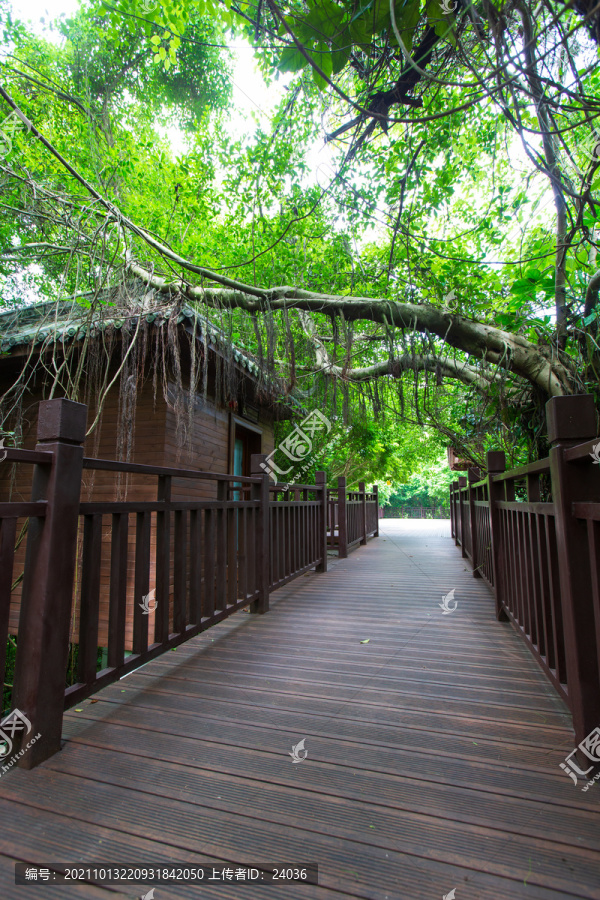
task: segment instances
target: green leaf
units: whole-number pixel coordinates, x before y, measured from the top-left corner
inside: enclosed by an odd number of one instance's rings
[[[361,49],[368,50],[371,45],[371,39],[372,33],[364,19],[362,20],[353,21],[348,27],[349,32],[354,43],[358,45]]]
[[[323,72],[326,77],[330,79],[333,69],[333,60],[332,55],[327,45],[323,43],[319,43],[315,48],[313,58],[315,62]],[[313,68],[313,78],[320,90],[325,90],[328,86],[328,81],[325,79]]]
[[[403,42],[408,51],[412,50],[415,32],[421,15],[420,0],[409,0],[407,4],[397,3],[395,5],[396,23]],[[391,39],[397,44],[395,35],[392,30]]]
[[[445,14],[441,7],[440,0],[427,0],[425,5],[428,24],[434,28],[436,35],[442,39],[447,39],[454,47],[456,43],[456,39],[453,26],[454,18],[453,13],[449,14]]]
[[[351,54],[351,44],[349,39],[347,46],[339,50],[333,50],[331,55],[332,59],[332,74],[337,74],[343,70],[349,59]]]
[[[340,28],[345,16],[345,10],[332,0],[309,0],[308,4],[309,8],[309,13],[305,18],[305,24],[313,31],[316,38],[323,40],[323,38],[333,38]]]
[[[295,72],[299,71],[309,64],[306,58],[298,49],[290,47],[286,47],[283,51],[278,65],[278,69],[283,72]]]
[[[328,83],[313,67],[312,71],[313,79],[319,90],[324,91],[328,88]]]

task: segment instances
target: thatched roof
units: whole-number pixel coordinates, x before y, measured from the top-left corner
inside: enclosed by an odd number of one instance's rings
[[[261,374],[261,366],[249,353],[234,346],[220,330],[187,304],[178,309],[176,302],[156,309],[127,309],[108,306],[102,306],[93,311],[76,300],[59,302],[42,302],[0,313],[0,350],[5,353],[10,352],[18,347],[38,343],[42,345],[56,342],[63,343],[82,340],[89,331],[92,336],[112,328],[119,330],[125,325],[136,327],[140,314],[148,324],[159,326],[166,324],[176,313],[176,323],[193,328],[195,322],[195,333],[200,340],[206,337],[210,346],[215,350],[229,351],[238,365],[257,377]]]

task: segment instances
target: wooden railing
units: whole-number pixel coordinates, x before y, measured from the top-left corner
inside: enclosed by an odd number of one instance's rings
[[[269,485],[269,492],[274,495],[270,503],[270,556],[269,587],[272,591],[314,567],[321,572],[327,570],[327,489],[323,473],[317,473],[317,484],[313,486],[305,485],[292,485],[290,490],[282,491],[275,485]]]
[[[600,438],[588,440],[597,430],[594,402],[589,395],[553,398],[547,404],[548,436],[551,446],[550,457],[506,472],[504,452],[492,452],[487,454],[487,477],[472,469],[452,485],[450,500],[452,537],[472,564],[474,577],[482,577],[495,595],[497,618],[511,620],[548,677],[572,711],[577,743],[600,724],[600,467],[597,463]]]
[[[383,506],[383,518],[401,518],[434,519],[450,519],[450,507],[435,507]]]
[[[18,522],[28,520],[11,707],[24,713],[41,737],[18,762],[25,768],[33,767],[60,749],[63,711],[159,655],[189,639],[246,606],[255,614],[269,611],[269,593],[311,568],[326,571],[328,494],[324,473],[317,473],[316,485],[292,485],[285,493],[272,484],[261,468],[265,455],[252,456],[252,475],[244,477],[83,457],[87,408],[64,399],[40,403],[38,422],[38,445],[35,451],[9,450],[4,465],[14,462],[34,464],[31,502],[0,502],[0,674],[4,675]],[[145,499],[81,501],[83,471],[108,471],[129,480],[128,495],[136,493],[134,481],[142,481]],[[77,649],[74,682],[65,688],[68,654],[75,644]],[[215,499],[184,499],[198,496],[200,483],[211,484]],[[370,527],[372,514],[367,510],[372,497],[362,492],[362,507]],[[154,501],[148,499],[152,482],[156,492]]]
[[[379,523],[378,486],[374,484],[371,492],[366,491],[365,482],[360,482],[356,491],[347,490],[345,475],[337,478],[337,487],[328,489],[327,506],[327,545],[332,548],[337,548],[339,556],[343,558],[347,557],[348,551],[358,544],[365,545],[370,536],[375,537],[379,536]]]

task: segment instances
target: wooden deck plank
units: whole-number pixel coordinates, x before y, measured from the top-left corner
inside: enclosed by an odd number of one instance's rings
[[[353,701],[350,709],[344,708],[344,722],[339,726],[358,739],[365,739],[371,743],[396,743],[395,733],[401,728],[403,734],[422,732],[462,736],[470,740],[474,738],[491,748],[500,744],[521,745],[532,750],[536,766],[540,746],[546,746],[551,750],[564,735],[559,728],[546,726],[538,731],[534,725],[500,726],[493,727],[494,721],[466,715],[459,717],[440,713],[427,715],[427,711],[409,716],[391,709]],[[250,707],[231,686],[230,695],[226,699],[200,695],[188,681],[177,680],[178,692],[155,690],[151,679],[148,685],[135,694],[104,696],[100,702],[108,705],[85,711],[85,716],[97,717],[120,716],[119,706],[131,702],[137,707],[162,709],[169,703],[169,712],[205,716],[212,719],[223,719],[274,727],[283,722],[290,725],[304,722],[307,716],[317,730],[321,720],[328,721],[339,713],[340,704],[321,702],[316,709],[314,701],[291,704],[286,696],[279,705],[260,706],[257,702]],[[346,718],[352,723],[345,725]]]
[[[269,770],[267,782],[265,771],[243,776],[219,772],[213,767],[204,768],[161,759],[132,757],[123,760],[118,772],[109,770],[109,751],[88,745],[80,745],[66,758],[58,755],[52,762],[52,769],[77,778],[85,765],[102,774],[103,782],[126,787],[135,782],[136,771],[142,763],[147,773],[147,791],[160,795],[167,784],[170,796],[185,800],[190,796],[202,798],[203,805],[235,812],[242,801],[258,805],[263,798],[273,815],[271,820],[286,822],[290,812],[302,799],[304,790],[330,795],[334,811],[334,820],[352,821],[358,804],[370,818],[377,818],[387,810],[401,810],[484,826],[492,822],[504,831],[562,842],[566,833],[576,828],[581,839],[580,846],[600,851],[600,835],[596,813],[579,808],[570,810],[554,802],[507,797],[497,792],[485,792],[448,785],[442,796],[438,785],[416,777],[382,775],[366,771],[361,773],[360,787],[356,790],[345,773],[340,773],[339,768],[317,762],[314,767],[316,777],[304,782],[301,791],[285,783],[280,773]],[[317,808],[317,820],[323,810],[327,813],[327,807]]]
[[[237,615],[114,684],[65,715],[65,749],[33,772],[15,771],[0,779],[0,812],[15,817],[15,828],[4,829],[0,848],[5,858],[44,861],[97,860],[101,840],[103,861],[176,861],[319,862],[320,887],[252,888],[252,897],[354,898],[430,900],[456,889],[456,900],[600,898],[599,785],[582,794],[558,768],[574,741],[568,712],[511,626],[494,620],[492,599],[482,582],[474,580],[447,534],[447,523],[384,520],[381,537],[333,564],[326,574],[303,576],[273,594],[271,613],[260,617]],[[197,887],[157,887],[156,898],[198,896]],[[437,603],[454,586],[458,603],[456,613],[443,617]],[[204,887],[201,896],[240,897],[239,887]],[[304,736],[308,758],[296,766],[287,754]]]

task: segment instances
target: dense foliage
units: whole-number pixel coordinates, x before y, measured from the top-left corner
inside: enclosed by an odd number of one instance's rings
[[[488,448],[504,448],[513,464],[544,453],[544,402],[552,395],[599,390],[597,231],[599,226],[598,17],[553,0],[472,3],[411,0],[297,0],[257,3],[190,0],[93,2],[38,35],[0,6],[7,53],[1,61],[3,114],[10,116],[0,169],[1,303],[16,306],[35,297],[75,297],[91,307],[116,286],[133,311],[143,296],[158,306],[176,297],[197,305],[236,342],[255,354],[301,403],[327,409],[340,440],[314,464],[355,480],[403,482],[418,468],[436,466],[447,443],[480,464]],[[232,114],[230,42],[250,41],[267,84],[286,83],[269,127],[252,122],[243,138],[233,138],[223,124]],[[328,162],[315,171],[308,162],[325,136]]]

